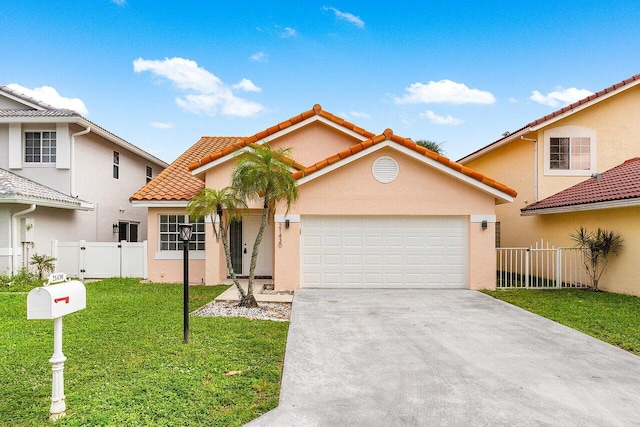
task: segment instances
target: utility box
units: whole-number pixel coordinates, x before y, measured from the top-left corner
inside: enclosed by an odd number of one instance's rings
[[[22,222],[21,233],[21,242],[35,242],[35,218],[25,218],[20,222]]]
[[[83,283],[75,280],[65,282],[37,288],[30,291],[27,298],[27,319],[54,319],[86,308],[86,289]]]

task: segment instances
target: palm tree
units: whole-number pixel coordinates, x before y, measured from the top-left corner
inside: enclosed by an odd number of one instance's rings
[[[444,142],[438,143],[437,142],[430,140],[416,140],[415,142],[416,144],[436,153],[442,155],[444,155],[444,151],[442,147],[443,143]]]
[[[267,143],[263,145],[251,145],[247,153],[239,158],[232,177],[232,185],[240,197],[246,200],[262,200],[262,213],[260,226],[252,250],[248,283],[247,296],[240,305],[247,307],[257,307],[257,303],[253,295],[254,285],[254,274],[259,248],[268,219],[273,214],[277,202],[283,201],[288,211],[292,203],[297,199],[299,194],[296,182],[292,175],[290,167],[291,162],[288,158],[289,149],[282,149],[272,150]]]
[[[584,257],[584,262],[587,272],[591,278],[593,290],[598,291],[598,283],[608,264],[608,258],[610,254],[618,254],[622,247],[623,238],[618,234],[598,228],[596,232],[588,232],[586,228],[580,227],[576,232],[570,235],[578,247],[583,251]]]
[[[40,255],[36,253],[31,257],[30,265],[36,266],[35,267],[38,275],[38,279],[42,280],[45,273],[53,273],[55,270],[55,262],[57,258],[49,256],[45,254]]]
[[[231,260],[231,254],[229,245],[228,232],[231,221],[240,216],[237,210],[246,208],[246,203],[229,187],[225,187],[219,190],[209,188],[205,188],[199,191],[189,202],[187,206],[187,212],[190,217],[198,218],[209,217],[212,223],[214,235],[217,243],[222,239],[228,271],[240,295],[241,305],[248,294],[243,290],[238,281]]]

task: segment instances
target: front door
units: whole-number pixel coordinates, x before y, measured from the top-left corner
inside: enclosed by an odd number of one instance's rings
[[[248,276],[250,269],[251,255],[256,237],[259,230],[261,217],[258,215],[244,215],[241,220],[232,222],[229,235],[232,264],[236,275],[241,276]],[[272,277],[272,253],[273,249],[272,245],[273,231],[271,223],[267,223],[260,246],[255,271],[255,276],[268,277]]]

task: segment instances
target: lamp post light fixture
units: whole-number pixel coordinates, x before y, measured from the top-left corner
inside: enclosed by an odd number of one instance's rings
[[[180,238],[183,243],[183,292],[184,296],[183,309],[183,341],[185,344],[189,342],[189,288],[188,290],[189,282],[189,270],[188,272],[189,264],[189,244],[192,233],[192,224],[179,224]]]

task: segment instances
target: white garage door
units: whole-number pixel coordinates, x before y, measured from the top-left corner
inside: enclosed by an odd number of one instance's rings
[[[302,287],[313,287],[384,288],[388,287],[409,288],[466,288],[467,254],[467,217],[364,217],[302,216],[301,223]]]

